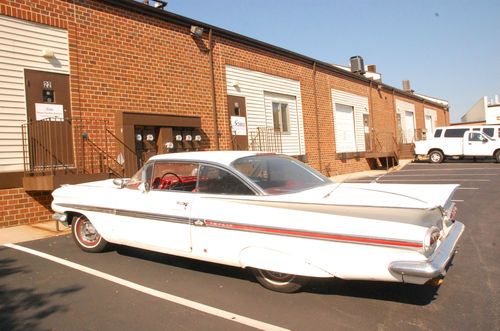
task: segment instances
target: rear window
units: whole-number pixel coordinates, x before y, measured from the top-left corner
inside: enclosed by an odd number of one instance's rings
[[[494,136],[494,130],[495,132],[494,128],[485,128],[483,129],[483,133],[484,133],[493,138]]]
[[[441,136],[442,130],[443,129],[437,129],[434,134],[435,139],[436,138],[439,138]]]
[[[463,138],[464,134],[468,131],[468,128],[464,129],[447,129],[445,132],[444,137],[451,138]]]

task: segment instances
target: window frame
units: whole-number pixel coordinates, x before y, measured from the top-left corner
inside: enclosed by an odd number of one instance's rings
[[[289,105],[287,102],[271,100],[271,107],[273,119],[273,127],[275,131],[279,131],[283,134],[289,134],[291,133],[290,126],[290,114]],[[283,104],[286,108],[284,110],[286,114],[286,124],[287,130],[284,130],[283,121],[283,107],[282,109]],[[278,118],[276,122],[275,113],[274,105],[278,105]],[[277,123],[279,127],[275,127]]]

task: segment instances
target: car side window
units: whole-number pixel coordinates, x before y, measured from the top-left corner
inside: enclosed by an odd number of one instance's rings
[[[197,188],[197,192],[203,193],[216,194],[243,195],[253,195],[255,194],[249,187],[233,174],[223,169],[214,166],[206,165],[201,165],[199,173],[199,180]]]
[[[445,132],[444,137],[449,138],[463,138],[465,133],[465,132],[469,131],[469,128],[464,128],[460,129],[447,129]]]
[[[469,141],[472,141],[479,142],[483,140],[483,138],[481,134],[477,132],[471,132],[473,133],[469,133]]]
[[[167,162],[159,161],[154,163],[154,167],[152,175],[151,190],[193,192],[196,190],[197,177],[199,165],[198,163],[186,162]]]
[[[439,138],[441,136],[442,130],[443,129],[437,129],[434,134],[435,139],[436,138]]]

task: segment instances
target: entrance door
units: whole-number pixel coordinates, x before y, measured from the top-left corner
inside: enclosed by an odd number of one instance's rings
[[[31,169],[35,169],[45,167],[72,166],[74,162],[73,157],[73,141],[71,123],[71,116],[69,82],[69,75],[39,71],[29,70],[25,70],[25,82],[27,111],[28,133],[28,145]]]
[[[426,133],[426,138],[429,139],[432,137],[433,131],[433,123],[432,116],[430,115],[425,115],[425,127],[427,132]]]
[[[246,120],[246,106],[244,97],[234,96],[228,95],[228,111],[230,115],[231,120],[231,124],[232,140],[233,150],[248,150],[248,136]]]
[[[370,127],[369,114],[363,114],[364,135],[365,137],[365,150],[367,151],[371,151],[371,146],[370,131]]]
[[[354,110],[352,106],[345,105],[341,104],[335,104],[335,121],[336,139],[337,153],[348,152],[357,152],[356,143],[355,133],[354,118]]]
[[[405,135],[404,133],[405,139],[404,143],[412,143],[414,140],[414,133],[415,129],[414,122],[414,117],[413,112],[409,111],[405,111]]]

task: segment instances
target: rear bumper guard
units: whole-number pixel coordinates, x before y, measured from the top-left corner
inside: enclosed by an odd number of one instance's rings
[[[459,222],[454,222],[453,228],[450,231],[444,242],[440,245],[431,257],[425,261],[394,261],[389,265],[389,269],[391,272],[405,276],[419,277],[429,279],[435,278],[446,274],[446,268],[456,251],[455,249],[458,241],[463,232],[465,227],[463,223]]]

